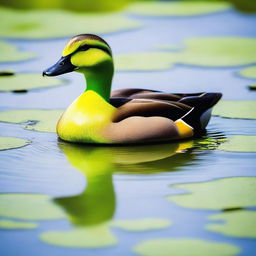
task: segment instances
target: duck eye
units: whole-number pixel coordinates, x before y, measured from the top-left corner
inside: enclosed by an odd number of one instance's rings
[[[80,51],[85,51],[89,49],[91,47],[87,45],[84,45],[80,47],[79,48]]]

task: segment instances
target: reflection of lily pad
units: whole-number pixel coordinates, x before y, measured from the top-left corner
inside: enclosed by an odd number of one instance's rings
[[[241,237],[245,237],[256,238],[256,211],[252,211],[240,210],[241,211],[236,211],[226,212],[219,214],[214,215],[210,217],[210,220],[225,221],[224,225],[223,223],[213,224],[207,225],[207,229],[213,231],[226,235],[230,236]]]
[[[213,111],[213,115],[229,118],[251,119],[256,119],[256,101],[221,101],[214,107]]]
[[[211,256],[217,256],[215,255],[228,256],[235,255],[239,253],[239,248],[233,245],[225,243],[220,243],[201,240],[191,239],[178,239],[160,238],[162,239],[157,239],[145,241],[139,244],[134,248],[134,252],[144,256],[172,256],[170,255],[177,256],[187,256],[185,255],[194,256],[204,255]]]
[[[24,222],[9,220],[0,220],[0,229],[32,229],[37,228],[38,225],[36,223],[28,222]]]
[[[162,219],[148,218],[149,219],[133,220],[126,220],[114,221],[111,225],[111,226],[120,228],[127,231],[145,231],[150,230],[161,229],[169,227],[171,224],[171,222],[170,221],[166,219]]]
[[[40,74],[16,74],[18,75],[0,77],[0,91],[21,91],[34,89],[41,88],[51,87],[63,84],[63,80],[51,77],[45,78]]]
[[[0,216],[4,217],[20,219],[29,220],[43,220],[63,218],[65,217],[64,213],[56,206],[50,201],[50,197],[46,195],[36,194],[0,194]]]
[[[128,8],[128,12],[135,14],[141,15],[154,16],[185,16],[198,15],[212,13],[226,10],[230,8],[230,4],[222,2],[221,3],[213,2],[207,3],[209,2],[191,2],[193,3],[187,2],[142,2],[133,4]]]
[[[34,54],[18,50],[17,49],[15,46],[9,43],[5,42],[0,42],[0,53],[1,51],[0,58],[0,62],[8,62],[26,60],[35,57],[35,55]],[[1,24],[3,20],[1,18]],[[2,31],[2,27],[1,25],[1,29]]]
[[[94,14],[74,13],[62,10],[32,10],[34,11],[26,10],[17,10],[4,8],[0,8],[1,26],[0,36],[12,38],[44,38],[74,36],[72,35],[83,33],[86,31],[88,33],[109,33],[122,30],[135,28],[141,25],[135,21],[122,16],[118,14]]]
[[[186,39],[184,49],[176,52],[171,51],[157,52],[148,52],[132,54],[123,54],[116,57],[116,65],[119,70],[153,70],[166,69],[172,67],[176,63],[199,66],[216,67],[235,66],[244,65],[256,62],[256,39],[249,38],[229,37],[204,37],[200,38]]]
[[[173,185],[172,187],[188,191],[183,194],[173,195],[167,197],[167,199],[174,202],[179,205],[184,207],[195,208],[209,209],[216,210],[230,208],[243,207],[256,206],[256,197],[255,193],[256,181],[256,177],[236,177],[234,178],[228,178],[210,181],[209,182],[193,183]]]
[[[248,78],[252,78],[256,79],[256,66],[252,66],[254,67],[251,67],[241,70],[239,74],[244,77]]]
[[[0,136],[0,150],[4,150],[16,148],[22,147],[28,145],[30,142],[26,140],[19,138],[12,137],[8,137]]]
[[[228,139],[228,142],[224,143],[225,144],[220,145],[219,149],[221,150],[235,152],[256,152],[256,136],[249,136],[241,135],[239,136],[234,136]]]
[[[41,234],[40,237],[41,240],[49,244],[60,246],[69,247],[78,247],[95,248],[111,246],[116,244],[117,240],[110,230],[106,223],[101,225],[74,229],[70,231],[56,232],[50,231],[52,232],[46,232]]]
[[[24,128],[30,130],[34,130],[42,132],[55,132],[56,128],[56,124],[58,120],[63,112],[62,110],[12,110],[8,111],[4,111],[0,112],[0,122],[17,123],[25,123]]]

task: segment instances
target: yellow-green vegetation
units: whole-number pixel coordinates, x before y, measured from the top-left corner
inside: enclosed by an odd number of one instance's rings
[[[23,139],[14,137],[10,137],[0,136],[0,150],[4,150],[17,148],[25,146],[29,144],[30,142],[30,141]]]
[[[0,220],[0,229],[33,229],[37,228],[38,225],[35,223],[29,222],[25,222],[10,220]]]
[[[256,101],[246,101],[242,100],[244,101],[221,101],[214,107],[213,111],[213,115],[229,118],[248,119],[256,119]]]
[[[251,78],[256,79],[256,66],[253,66],[248,68],[242,69],[239,73],[240,75],[247,78]]]
[[[256,238],[256,211],[238,210],[240,211],[236,211],[226,212],[219,214],[213,215],[208,219],[215,221],[222,221],[226,222],[224,224],[220,223],[216,224],[210,224],[206,226],[207,229],[216,232],[226,235],[230,236],[241,237]]]
[[[163,229],[168,227],[171,225],[171,221],[167,220],[167,219],[147,218],[143,219],[129,220],[117,220],[112,222],[111,226],[115,227],[128,231],[145,231],[152,230]]]
[[[137,15],[156,16],[190,16],[199,15],[217,12],[224,11],[230,8],[230,4],[226,2],[208,2],[203,2],[148,2],[140,2],[132,4],[127,10],[129,12]]]
[[[238,136],[233,136],[229,138],[227,142],[221,145],[220,145],[219,149],[221,150],[233,152],[256,152],[256,136],[244,135],[236,135]]]
[[[255,193],[256,181],[256,177],[232,177],[205,182],[195,183],[191,183],[174,185],[171,187],[187,191],[182,194],[172,195],[167,197],[168,200],[177,204],[183,207],[194,208],[198,208],[216,210],[232,208],[243,207],[256,206],[256,198]]]
[[[187,256],[185,255],[194,256],[205,255],[210,256],[214,256],[218,255],[225,256],[237,255],[241,249],[233,245],[226,243],[220,243],[202,240],[194,239],[181,239],[161,238],[157,238],[159,239],[149,240],[145,241],[135,246],[133,250],[137,254],[145,256],[168,256],[172,255],[179,256]]]
[[[53,245],[68,247],[74,247],[95,248],[106,247],[114,245],[117,243],[117,240],[110,230],[107,224],[100,224],[102,225],[83,227],[74,229],[70,231],[54,232],[54,231],[42,233],[39,238],[44,242]]]
[[[237,66],[250,64],[256,62],[256,39],[251,38],[229,37],[204,37],[200,38],[194,38],[185,40],[184,45],[184,49],[179,51],[170,51],[168,46],[160,47],[167,50],[164,52],[157,51],[132,54],[123,54],[115,57],[116,65],[119,70],[157,70],[170,68],[176,63],[199,66],[216,67]]]
[[[30,59],[36,56],[35,54],[23,51],[17,49],[17,47],[7,42],[0,41],[0,53],[1,51],[0,58],[0,62],[6,62],[21,61],[25,60]],[[1,20],[1,24],[3,22],[2,18]],[[2,28],[1,26],[1,30],[2,32]]]
[[[48,195],[36,194],[0,194],[0,216],[3,217],[28,220],[44,220],[64,218],[65,214],[56,206],[50,201],[50,197]]]
[[[0,112],[0,122],[17,123],[18,123],[22,124],[25,129],[38,131],[43,132],[55,132],[56,128],[56,124],[59,118],[63,112],[63,110],[12,110],[8,111],[4,111]]]
[[[45,78],[43,78],[41,74],[15,74],[17,75],[7,76],[0,76],[0,91],[24,91],[35,89],[51,87],[57,86],[63,84],[63,80],[56,78],[51,77]]]
[[[127,18],[118,14],[94,14],[74,13],[62,10],[17,10],[0,7],[1,27],[0,36],[10,38],[28,38],[32,39],[53,38],[71,36],[85,32],[98,34],[107,33],[123,30],[132,29],[141,25],[138,22]]]

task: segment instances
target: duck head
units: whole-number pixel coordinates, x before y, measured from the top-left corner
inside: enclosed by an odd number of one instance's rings
[[[62,57],[54,65],[43,71],[43,76],[57,76],[74,71],[79,72],[84,74],[86,79],[87,85],[87,90],[93,90],[99,93],[103,98],[108,99],[109,97],[114,69],[112,54],[111,49],[107,42],[100,37],[96,35],[90,34],[82,34],[72,37],[65,47],[62,53]]]

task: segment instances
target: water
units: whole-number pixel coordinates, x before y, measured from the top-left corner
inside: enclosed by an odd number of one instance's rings
[[[16,136],[33,141],[30,145],[22,148],[0,152],[0,193],[42,194],[49,195],[49,203],[64,213],[65,217],[59,219],[33,220],[40,225],[35,230],[0,230],[1,242],[1,255],[63,255],[136,255],[131,249],[138,243],[149,239],[160,238],[195,238],[217,242],[224,242],[241,247],[240,255],[256,255],[255,240],[248,238],[231,237],[206,230],[207,217],[220,211],[185,208],[166,200],[166,196],[182,192],[169,186],[175,184],[206,181],[228,177],[255,176],[255,153],[234,153],[217,150],[217,145],[212,149],[204,149],[194,141],[167,144],[132,147],[109,147],[73,145],[59,141],[56,134],[38,132],[25,130],[18,124],[0,123],[0,136]],[[189,37],[210,36],[241,36],[254,37],[256,31],[255,22],[256,16],[241,14],[234,11],[195,17],[173,18],[154,18],[131,17],[144,22],[144,28],[125,32],[115,33],[104,37],[111,45],[115,54],[133,52],[144,50],[152,50],[154,46],[164,43],[174,45]],[[233,75],[242,67],[224,68],[202,68],[183,65],[176,65],[173,69],[157,72],[120,72],[115,75],[113,88],[139,87],[178,92],[211,91],[222,91],[225,99],[254,99],[254,92],[247,90],[246,85],[256,82],[252,79],[247,79]],[[64,76],[71,81],[68,85],[45,90],[37,90],[22,94],[0,93],[1,110],[26,108],[49,109],[65,109],[84,89],[83,78],[76,74],[69,74]],[[38,53],[39,58],[33,60],[10,64],[0,63],[0,69],[13,69],[19,72],[40,72],[58,59],[62,48],[68,39],[56,40],[7,40],[23,49]],[[224,138],[234,135],[256,135],[256,120],[228,119],[213,117],[208,127],[208,138]],[[40,235],[45,232],[56,231],[64,232],[69,230],[82,230],[84,236],[92,237],[102,248],[81,248],[52,245],[40,240]],[[135,232],[127,231],[111,226],[111,222],[115,220],[143,219],[146,218],[161,218],[173,221],[173,225],[164,229]],[[102,246],[104,238],[110,246]],[[135,38],[142,38],[138,43]]]

